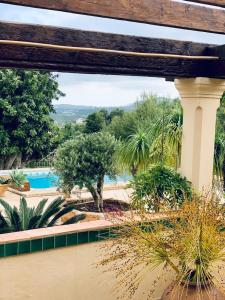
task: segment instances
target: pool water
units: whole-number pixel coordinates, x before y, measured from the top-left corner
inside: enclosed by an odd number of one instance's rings
[[[34,172],[27,174],[26,179],[30,182],[30,186],[31,188],[40,189],[55,187],[57,187],[59,184],[59,177],[50,172]]]
[[[28,173],[26,176],[27,179],[30,183],[31,188],[37,189],[41,189],[55,187],[59,186],[59,177],[54,174],[55,173],[49,172],[31,172],[33,173]],[[123,182],[127,182],[130,178],[131,177],[125,175],[123,176],[117,176],[115,180],[110,179],[107,175],[105,178],[105,184],[116,183]]]

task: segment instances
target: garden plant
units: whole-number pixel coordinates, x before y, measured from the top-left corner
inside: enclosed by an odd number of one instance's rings
[[[150,286],[147,294],[143,294],[142,299],[152,299],[155,291],[158,287],[157,282],[158,275],[155,269],[159,267],[166,283],[169,275],[173,274],[174,281],[165,291],[162,299],[174,299],[178,300],[189,299],[205,299],[210,300],[217,299],[224,299],[225,295],[225,288],[223,279],[223,275],[225,271],[225,251],[224,247],[225,243],[225,209],[213,198],[207,199],[203,197],[194,196],[192,201],[186,201],[180,210],[172,214],[168,214],[166,220],[152,222],[151,215],[141,211],[137,212],[126,220],[126,223],[113,233],[118,237],[105,245],[104,253],[105,257],[100,264],[104,266],[106,270],[114,271],[118,279],[119,289],[118,287],[119,298],[124,299],[130,299],[135,295],[146,275],[150,272],[155,279],[152,287]]]
[[[75,208],[73,204],[63,207],[64,201],[61,197],[54,200],[46,207],[48,199],[44,199],[40,201],[36,208],[34,207],[28,207],[27,202],[25,198],[21,198],[19,208],[11,206],[4,200],[0,199],[0,204],[4,210],[0,212],[0,233],[4,233],[22,231],[40,228],[56,226],[61,217],[74,210]],[[76,215],[70,218],[66,221],[59,225],[65,225],[77,223],[85,218],[85,214],[79,214],[81,215]]]

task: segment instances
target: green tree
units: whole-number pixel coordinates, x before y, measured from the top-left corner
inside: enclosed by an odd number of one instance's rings
[[[105,122],[105,118],[104,114],[99,112],[96,112],[89,115],[86,120],[84,132],[88,134],[99,132],[103,129],[106,123]]]
[[[59,128],[59,142],[60,144],[65,142],[71,139],[73,139],[75,138],[84,132],[84,125],[80,124],[70,123],[68,123],[63,126],[64,127]]]
[[[110,125],[114,118],[118,117],[122,117],[124,112],[123,110],[119,109],[112,110],[110,113],[105,109],[102,109],[97,112],[95,112],[91,114],[87,117],[85,127],[84,132],[88,134],[102,131],[104,129]]]
[[[0,151],[0,169],[9,169],[20,166],[21,161],[25,161],[33,157],[39,157],[48,153],[53,147],[55,135],[55,127],[53,121],[49,116],[51,112],[55,112],[51,101],[57,99],[63,94],[59,91],[56,76],[46,72],[15,70],[0,70],[0,142],[1,146]]]
[[[131,111],[133,112],[126,112],[121,116],[115,116],[112,120],[112,121],[107,128],[107,132],[108,131],[113,135],[114,135],[116,139],[127,140],[133,133],[134,135],[137,129],[137,122],[135,112]]]
[[[215,148],[214,163],[215,169],[217,174],[222,176],[223,182],[223,187],[225,192],[225,92],[221,100],[221,104],[217,114],[217,120],[216,133]]]
[[[118,166],[124,171],[132,174],[134,177],[138,172],[143,171],[149,166],[150,162],[150,152],[152,140],[152,131],[147,131],[143,128],[139,128],[135,134],[130,135],[126,141],[122,141],[118,144],[116,153],[115,154],[115,160]]]
[[[162,112],[160,115],[159,119],[155,121],[154,128],[154,139],[152,144],[151,153],[151,160],[155,162],[160,161],[175,168],[176,170],[180,167],[181,151],[182,134],[183,124],[183,112],[181,106],[179,102],[176,101],[171,103],[168,110],[168,105],[163,106],[165,103],[162,104]]]
[[[68,192],[70,193],[74,186],[79,186],[79,188],[86,187],[90,192],[94,200],[97,211],[103,210],[103,188],[105,175],[113,177],[115,176],[116,172],[113,162],[113,156],[115,152],[116,142],[113,136],[107,133],[101,132],[88,135],[79,136],[76,140],[72,140],[67,142],[59,148],[55,156],[54,163],[54,167],[60,178],[62,187]]]

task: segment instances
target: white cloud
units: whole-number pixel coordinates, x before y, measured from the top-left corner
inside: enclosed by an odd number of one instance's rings
[[[108,106],[116,106],[125,105],[136,101],[139,96],[144,92],[165,96],[177,97],[178,95],[173,83],[164,81],[164,79],[152,78],[125,77],[115,76],[105,76],[99,76],[90,81],[91,75],[69,75],[69,79],[68,82],[61,86],[62,91],[66,93],[68,97],[60,99],[59,104],[67,103],[79,105]],[[75,81],[78,76],[83,78],[77,82]],[[66,79],[60,76],[59,81]]]

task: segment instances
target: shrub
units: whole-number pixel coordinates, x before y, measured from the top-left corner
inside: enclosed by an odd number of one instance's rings
[[[144,208],[158,212],[160,208],[160,206],[165,205],[171,208],[178,208],[183,202],[185,198],[190,198],[192,194],[190,185],[186,179],[181,177],[180,175],[173,170],[161,165],[156,165],[151,168],[147,171],[135,176],[133,180],[130,185],[134,190],[132,197],[132,203],[134,207],[139,208],[137,207]]]

